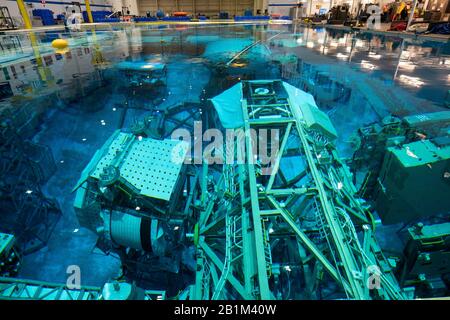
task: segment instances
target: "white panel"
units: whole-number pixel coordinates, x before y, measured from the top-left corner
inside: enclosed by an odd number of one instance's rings
[[[121,161],[119,165],[120,177],[124,179],[134,187],[139,190],[141,195],[148,197],[165,200],[169,200],[174,189],[184,160],[186,156],[188,146],[187,142],[175,140],[156,140],[144,137],[141,141],[135,140],[129,150],[124,151],[130,138],[130,134],[121,132],[113,141],[109,147],[107,152],[99,162],[91,176],[99,180],[104,169],[116,159],[119,154],[127,153]]]

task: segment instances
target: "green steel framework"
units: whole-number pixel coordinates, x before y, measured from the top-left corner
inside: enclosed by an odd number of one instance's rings
[[[301,106],[293,105],[290,100],[279,100],[274,89],[274,81],[246,81],[251,96],[241,101],[244,123],[240,136],[228,146],[237,159],[246,159],[243,164],[224,164],[219,176],[205,159],[201,173],[194,176],[200,187],[200,198],[195,201],[194,188],[190,194],[186,210],[192,205],[200,214],[193,235],[194,243],[197,247],[196,260],[197,265],[195,282],[179,298],[201,299],[276,299],[270,284],[273,273],[271,238],[280,230],[295,237],[308,298],[316,299],[317,285],[323,271],[327,272],[339,285],[349,299],[405,299],[404,295],[374,237],[374,226],[370,212],[364,205],[363,201],[355,196],[356,190],[347,167],[339,158],[327,133],[334,131],[305,119],[308,111]],[[38,299],[93,300],[102,299],[100,287],[84,287],[78,290],[69,289],[64,285],[0,277],[0,299]],[[269,176],[262,174],[267,169],[255,158],[256,142],[252,129],[277,128],[282,132],[281,143]],[[299,182],[307,176],[307,183],[297,187],[295,182],[286,188],[286,178],[282,171],[282,159],[293,156],[298,158],[299,173],[292,180]],[[321,241],[310,237],[308,227],[301,222],[306,216],[312,214],[316,220]],[[369,289],[368,285],[374,266],[379,270],[380,289]],[[165,291],[146,291],[145,299],[165,299]],[[257,94],[252,86],[262,85],[270,87],[269,93]],[[363,234],[362,244],[358,238],[356,230]],[[259,103],[262,99],[274,101],[269,104]]]
[[[49,283],[38,281],[22,279],[0,277],[0,300],[103,300],[101,287],[94,287],[82,286],[78,289],[72,289],[63,284]],[[144,295],[144,300],[165,300],[166,296],[165,291],[157,290],[145,290]]]
[[[354,195],[356,191],[349,172],[325,138],[307,126],[299,108],[293,108],[290,101],[265,105],[258,105],[259,94],[242,100],[242,110],[244,117],[245,146],[246,164],[224,165],[222,175],[215,185],[215,190],[205,196],[207,190],[203,190],[199,228],[196,281],[192,294],[192,299],[224,299],[232,296],[241,299],[275,299],[269,285],[272,264],[270,241],[266,223],[276,221],[276,227],[287,229],[296,237],[309,297],[314,298],[317,275],[322,268],[340,285],[350,299],[405,299],[398,285],[387,260],[383,255],[373,235],[374,228],[370,213]],[[261,166],[254,160],[255,140],[251,134],[251,129],[276,127],[284,133],[279,151],[268,181],[260,174]],[[286,180],[280,168],[282,157],[296,155],[302,157],[306,169],[299,176],[310,175],[311,181],[308,186],[290,188],[276,187],[276,180]],[[314,203],[313,209],[320,224],[320,230],[328,246],[317,245],[304,231],[299,222],[303,212],[293,209],[292,204],[301,201]],[[368,281],[374,266],[379,270],[380,288],[376,290],[369,290]],[[207,185],[208,166],[204,165],[202,185]],[[362,245],[356,234],[355,224],[364,234]],[[213,211],[214,204],[220,204],[219,208],[225,208],[225,212]],[[329,152],[330,161],[322,161],[320,156]],[[288,141],[295,141],[296,146],[287,148]],[[226,230],[223,237],[216,236],[220,230]],[[312,258],[316,261],[313,267],[308,263]],[[254,83],[249,80],[250,92]],[[238,159],[242,150],[237,147]],[[277,95],[274,90],[266,95]],[[271,80],[267,85],[273,85]]]

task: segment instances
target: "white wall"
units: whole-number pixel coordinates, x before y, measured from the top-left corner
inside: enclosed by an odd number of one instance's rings
[[[295,6],[299,2],[296,0],[269,0],[268,6],[269,14],[279,14],[283,16],[289,16],[290,12],[290,8]],[[286,4],[291,6],[275,6],[281,4]]]
[[[144,15],[149,10],[153,16],[158,9],[164,10],[163,11],[170,14],[176,11],[185,11],[190,15],[200,13],[205,14],[212,17],[217,16],[220,11],[224,12],[228,12],[230,16],[237,15],[242,15],[246,9],[253,9],[263,5],[254,3],[259,1],[257,0],[138,0],[138,4],[140,15]],[[258,0],[264,2],[268,0]]]
[[[24,0],[27,9],[29,13],[30,18],[32,18],[32,9],[48,9],[53,11],[55,16],[62,13],[66,11],[70,13],[72,10],[72,0],[48,0],[46,1],[63,2],[66,4],[58,4],[46,3],[46,4],[30,2],[25,2],[28,0]],[[11,16],[12,16],[17,23],[23,25],[23,20],[19,11],[16,0],[1,0],[1,6],[7,6]],[[112,5],[112,2],[117,0],[90,0],[91,8],[92,11],[109,11],[113,8],[95,6],[98,5]],[[82,11],[85,11],[84,0],[77,0],[80,2]],[[78,12],[78,6],[74,9]]]
[[[130,12],[131,15],[138,15],[138,6],[137,1],[139,0],[110,0],[110,1],[113,6],[113,10],[114,12],[118,11],[122,11],[122,7],[127,7]]]

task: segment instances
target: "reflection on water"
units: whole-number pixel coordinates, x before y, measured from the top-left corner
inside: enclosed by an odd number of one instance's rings
[[[351,33],[331,29],[276,25],[164,27],[129,27],[69,34],[56,32],[12,34],[0,36],[0,113],[2,148],[11,152],[9,163],[23,155],[26,149],[15,148],[25,140],[36,150],[44,150],[47,157],[35,162],[35,168],[54,168],[41,180],[33,178],[34,170],[20,187],[11,182],[9,191],[37,195],[39,207],[44,202],[61,216],[52,237],[48,239],[48,248],[31,248],[22,271],[22,277],[59,282],[65,279],[64,260],[70,257],[77,261],[90,260],[85,269],[105,266],[102,275],[86,271],[88,285],[100,285],[117,271],[119,262],[110,256],[89,256],[96,240],[87,230],[80,230],[72,209],[73,197],[71,189],[93,154],[116,129],[130,126],[146,112],[165,109],[183,103],[207,106],[207,100],[243,79],[282,79],[313,94],[319,106],[329,114],[339,134],[338,148],[345,157],[351,154],[349,138],[358,128],[391,114],[402,116],[445,109],[449,102],[450,76],[450,47],[448,43],[383,36],[357,32]],[[70,47],[66,53],[57,53],[51,46],[51,41],[61,37],[69,39]],[[21,169],[18,164],[13,168],[2,167],[2,175]],[[32,240],[23,238],[23,242],[28,244]],[[57,243],[66,243],[63,249]],[[37,262],[43,267],[34,268]]]

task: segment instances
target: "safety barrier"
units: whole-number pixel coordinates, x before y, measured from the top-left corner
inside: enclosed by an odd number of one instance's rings
[[[136,22],[146,22],[157,21],[159,20],[155,17],[135,17],[134,20]]]
[[[234,19],[236,21],[240,21],[257,20],[270,20],[270,16],[235,16]]]

